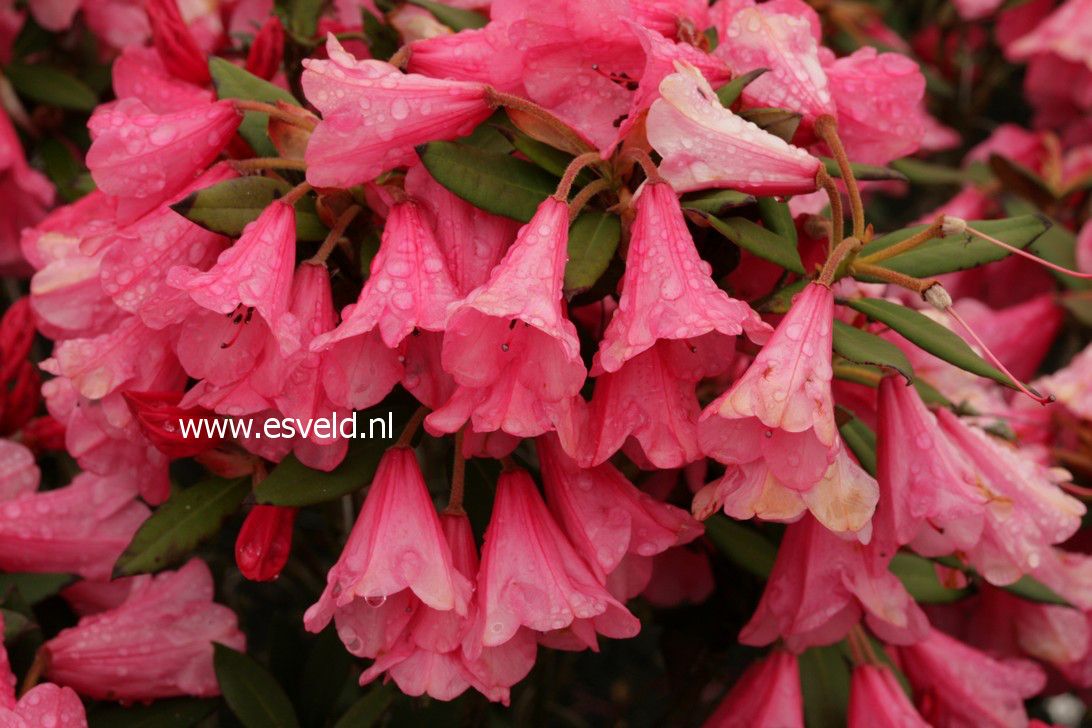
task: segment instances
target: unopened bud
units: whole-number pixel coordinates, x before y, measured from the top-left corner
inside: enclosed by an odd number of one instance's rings
[[[284,44],[284,31],[279,19],[275,16],[271,16],[256,35],[250,49],[245,68],[249,72],[261,78],[271,80],[281,66]]]
[[[952,306],[953,302],[951,296],[940,283],[934,283],[923,291],[922,296],[924,300],[939,310],[946,311]]]
[[[953,235],[957,235],[965,233],[967,229],[967,222],[961,218],[945,215],[941,225],[941,237],[945,237]]]

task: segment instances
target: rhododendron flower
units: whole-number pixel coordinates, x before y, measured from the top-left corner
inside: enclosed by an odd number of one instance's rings
[[[71,687],[84,696],[107,700],[147,700],[184,695],[206,697],[219,695],[220,691],[213,667],[213,642],[239,650],[244,649],[245,637],[237,628],[236,616],[229,608],[213,603],[213,577],[203,561],[194,558],[177,571],[160,573],[136,583],[120,607],[82,618],[76,626],[63,630],[45,645],[50,657],[47,676],[58,684]]]
[[[176,0],[149,0],[146,4],[154,45],[165,66],[173,76],[198,84],[203,84],[210,81],[208,65],[202,52],[181,14]]]
[[[1041,391],[1056,397],[1057,401],[1064,405],[1077,415],[1086,419],[1092,419],[1092,345],[1089,345],[1070,360],[1066,366],[1047,376],[1036,380],[1035,385]]]
[[[111,70],[114,90],[118,99],[133,97],[139,100],[155,113],[167,114],[209,104],[216,98],[211,90],[176,77],[170,73],[154,48],[127,46],[113,63]]]
[[[269,581],[277,578],[286,563],[291,551],[292,533],[298,509],[285,507],[258,505],[253,508],[247,517],[236,541],[236,562],[240,571],[249,579],[257,581]]]
[[[411,163],[415,158],[414,147],[424,142],[457,138],[467,133],[492,113],[492,107],[486,102],[484,84],[441,80],[413,74],[403,74],[388,63],[374,60],[359,61],[344,50],[332,33],[327,39],[326,50],[330,60],[306,60],[302,82],[306,96],[322,113],[323,119],[312,134],[306,153],[308,181],[317,186],[346,187],[371,179],[389,169]]]
[[[0,502],[10,500],[37,490],[40,478],[40,472],[35,462],[34,454],[22,444],[5,439],[0,439],[0,486]]]
[[[43,175],[28,164],[14,128],[6,112],[0,111],[0,197],[7,211],[0,226],[0,273],[7,275],[28,273],[28,269],[19,248],[20,233],[22,229],[36,225],[45,215],[54,198],[54,192],[48,180]]]
[[[925,721],[917,711],[890,669],[883,665],[860,664],[853,669],[847,724],[848,728],[870,728],[878,724],[908,728],[930,728],[930,724]]]
[[[640,622],[603,587],[591,569],[566,538],[550,514],[529,474],[522,470],[507,470],[500,475],[493,512],[483,548],[476,597],[479,610],[464,643],[464,652],[469,659],[476,659],[484,648],[501,645],[512,639],[522,626],[541,632],[569,630],[576,640],[586,646],[596,648],[596,633],[615,638],[631,637],[640,630]]]
[[[696,69],[683,67],[680,71],[665,78],[660,85],[661,98],[652,103],[646,124],[649,143],[664,158],[658,171],[680,192],[711,187],[728,187],[744,192],[761,195],[810,193],[817,188],[816,178],[820,165],[819,160],[737,116],[722,106],[709,84]]]
[[[776,650],[767,657],[752,664],[742,676],[704,724],[702,728],[804,728],[804,712],[797,657],[783,650]]]
[[[335,614],[356,601],[379,607],[392,596],[408,589],[427,606],[441,611],[452,610],[461,615],[466,613],[471,586],[467,579],[453,567],[451,554],[412,449],[397,446],[387,451],[381,461],[362,509],[340,559],[328,575],[328,584],[319,601],[306,612],[305,624],[309,631],[319,632]]]

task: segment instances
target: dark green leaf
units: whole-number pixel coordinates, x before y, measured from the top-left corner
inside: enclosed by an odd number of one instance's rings
[[[773,197],[762,197],[757,199],[757,205],[760,217],[766,229],[771,231],[792,242],[794,246],[798,244],[798,236],[792,213],[787,202],[782,202]]]
[[[852,326],[835,318],[833,330],[833,348],[836,353],[848,360],[861,364],[889,367],[900,373],[909,381],[914,381],[913,368],[908,358],[898,346],[876,335]]]
[[[246,728],[300,728],[292,705],[281,687],[266,668],[249,656],[217,643],[215,647],[214,662],[215,670],[222,694],[234,714]]]
[[[847,715],[851,677],[849,666],[844,656],[844,650],[838,645],[810,648],[799,656],[800,677],[807,728],[845,728]]]
[[[129,545],[114,565],[114,578],[154,572],[187,557],[199,544],[217,533],[225,520],[237,511],[250,491],[250,479],[242,478],[231,480],[213,478],[179,492],[161,506],[140,526]]]
[[[1010,253],[1001,247],[973,236],[957,235],[930,241],[901,254],[876,264],[894,271],[915,277],[924,278],[972,268],[1007,257]],[[1036,215],[1024,215],[1007,219],[969,222],[970,226],[1015,247],[1024,248],[1041,236],[1050,226],[1048,221]],[[863,247],[858,255],[862,258],[884,250],[927,228],[921,225],[900,230],[880,237]],[[873,280],[861,275],[862,280]]]
[[[19,612],[7,609],[0,609],[0,617],[3,621],[3,641],[7,641],[15,639],[34,628],[33,622],[23,614]]]
[[[785,109],[777,108],[756,108],[739,112],[739,116],[748,121],[752,122],[765,131],[778,137],[787,142],[791,142],[802,120],[802,114]]]
[[[745,87],[770,69],[759,68],[737,76],[727,83],[716,90],[717,97],[725,108],[730,107],[739,97]]]
[[[512,146],[533,162],[548,172],[560,178],[573,159],[573,155],[532,138],[516,130],[503,127],[497,129],[508,138]],[[588,169],[583,169],[577,177],[576,186],[582,186],[595,179]]]
[[[1077,270],[1076,255],[1076,236],[1062,225],[1054,224],[1036,239],[1027,249],[1031,252],[1048,261],[1071,270]],[[1071,290],[1087,290],[1092,289],[1092,280],[1079,278],[1055,271],[1050,271],[1063,286]]]
[[[1079,293],[1061,296],[1058,303],[1068,310],[1079,323],[1086,327],[1092,327],[1092,299],[1086,294]]]
[[[524,222],[530,221],[542,201],[555,192],[558,179],[532,163],[508,155],[483,150],[452,142],[432,142],[418,148],[418,154],[432,177],[451,192],[473,205],[488,212]]]
[[[287,0],[289,27],[295,34],[307,39],[314,37],[317,31],[318,20],[324,0]]]
[[[962,169],[948,167],[909,157],[892,161],[890,167],[900,173],[912,184],[925,185],[961,185],[968,180],[967,173]]]
[[[852,172],[857,180],[893,180],[906,181],[906,177],[901,173],[888,167],[851,163]],[[836,160],[825,157],[818,157],[824,164],[828,173],[833,178],[841,179],[841,171]]]
[[[350,671],[354,662],[353,656],[345,649],[332,623],[314,639],[303,669],[298,703],[303,724],[307,726],[325,726],[331,714],[331,708],[350,679]]]
[[[383,22],[367,9],[362,9],[362,25],[369,50],[373,58],[384,60],[388,59],[398,51],[400,41],[397,31],[389,25]]]
[[[290,93],[279,87],[252,74],[230,62],[220,58],[212,57],[209,61],[209,71],[219,99],[236,99],[251,100],[271,104],[280,101],[297,106],[302,106]],[[278,157],[277,150],[269,139],[267,131],[268,114],[248,110],[239,128],[239,134],[254,150],[259,157]]]
[[[715,514],[704,521],[706,534],[720,552],[738,566],[763,579],[767,579],[772,571],[777,554],[777,547],[757,531],[721,514]]]
[[[846,443],[864,470],[875,478],[877,472],[876,449],[876,436],[873,430],[861,420],[854,416],[839,427],[840,431]],[[838,408],[845,412],[849,411],[842,408]]]
[[[792,304],[793,298],[801,292],[810,283],[805,278],[782,288],[755,303],[756,310],[762,313],[770,313],[783,314],[788,312]]]
[[[413,4],[426,9],[439,21],[456,32],[466,29],[478,29],[484,27],[488,22],[488,18],[481,14],[473,11],[467,10],[431,0],[408,0]]]
[[[334,728],[371,728],[386,711],[392,702],[393,690],[389,685],[381,685],[377,684],[369,690],[366,694],[356,701],[334,726]]]
[[[914,385],[919,395],[926,404],[934,404],[949,408],[954,408],[954,404],[946,397],[923,379],[919,378],[915,380]]]
[[[880,299],[862,298],[848,302],[849,306],[872,319],[885,324],[908,340],[929,353],[975,374],[992,379],[1008,386],[1012,386],[1010,379],[979,356],[955,333],[921,313],[896,303]]]
[[[1028,600],[1042,603],[1066,606],[1074,606],[1067,600],[1059,595],[1046,585],[1030,576],[1025,575],[1015,582],[1002,588],[1015,595]]]
[[[889,565],[889,570],[897,576],[910,595],[919,603],[928,604],[952,603],[970,595],[970,589],[952,589],[941,584],[936,575],[936,568],[933,562],[910,553],[898,552]]]
[[[795,244],[790,240],[743,217],[732,217],[723,220],[707,213],[703,213],[708,222],[718,231],[734,243],[757,256],[770,261],[793,272],[803,275],[805,270]]]
[[[1026,199],[1038,208],[1047,208],[1055,202],[1055,195],[1046,182],[1037,174],[1025,166],[997,154],[991,154],[989,161],[989,167],[1006,189]]]
[[[586,212],[578,217],[570,226],[568,245],[568,261],[566,265],[564,279],[564,290],[568,295],[591,288],[606,270],[616,251],[621,238],[621,222],[616,215],[603,212]]]
[[[728,213],[731,209],[756,203],[756,197],[735,190],[725,189],[715,189],[693,193],[683,196],[680,200],[681,208],[707,213],[718,216]]]
[[[15,62],[4,67],[4,73],[19,94],[44,104],[60,108],[81,111],[92,111],[98,104],[97,95],[85,82],[64,71],[41,64],[25,64]]]
[[[13,590],[17,590],[28,604],[33,605],[56,594],[61,590],[75,582],[77,577],[69,574],[39,573],[12,573],[8,574],[0,574],[0,595],[4,595]]]
[[[289,191],[291,187],[282,180],[266,177],[250,176],[226,180],[210,187],[195,192],[171,207],[175,211],[208,230],[232,237],[240,236],[247,224],[255,220],[268,205]],[[305,241],[316,242],[324,240],[329,231],[322,223],[315,210],[313,197],[304,196],[295,205],[297,238]]]
[[[179,698],[157,700],[149,705],[122,706],[118,705],[102,705],[88,715],[90,728],[193,728],[212,713],[219,704],[219,700],[211,699]]]

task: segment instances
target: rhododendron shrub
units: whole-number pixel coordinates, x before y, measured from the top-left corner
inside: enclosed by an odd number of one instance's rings
[[[1085,527],[1092,485],[1092,2],[1088,0],[893,2],[864,0],[8,0],[0,17],[0,728],[462,726],[596,726],[748,728],[1092,726],[1092,529]]]

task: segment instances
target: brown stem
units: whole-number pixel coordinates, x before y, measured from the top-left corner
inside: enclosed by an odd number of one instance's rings
[[[854,625],[847,634],[847,639],[853,661],[857,665],[865,664],[867,660],[860,643],[861,636],[859,633],[860,629],[859,625]]]
[[[630,147],[620,154],[619,159],[623,161],[632,160],[641,165],[646,177],[650,183],[657,183],[663,180],[656,166],[647,152],[637,147]]]
[[[835,249],[828,258],[817,280],[819,284],[830,287],[839,268],[843,261],[849,256],[855,253],[861,247],[861,243],[856,237],[849,237],[842,241]]]
[[[312,186],[306,182],[302,182],[280,198],[280,201],[292,206],[301,198],[311,190]]]
[[[502,465],[504,471],[508,471],[520,469],[518,465],[510,456],[504,456],[499,459]]]
[[[850,274],[871,277],[905,288],[921,295],[937,282],[932,279],[918,279],[883,267],[866,264],[861,261],[856,261],[849,268]]]
[[[902,241],[885,249],[859,259],[858,264],[875,264],[899,255],[940,236],[941,227],[945,217],[943,213],[936,217],[930,225],[921,231]]]
[[[816,180],[818,185],[824,189],[829,199],[831,210],[831,227],[828,233],[828,253],[832,253],[838,244],[842,242],[844,235],[844,214],[841,195],[832,177],[826,172],[825,168],[821,166]]]
[[[302,160],[296,160],[274,157],[266,157],[264,158],[255,158],[244,160],[233,160],[229,162],[230,166],[238,172],[243,173],[258,171],[278,169],[288,169],[306,171],[307,167],[306,163]]]
[[[444,512],[454,515],[463,515],[465,512],[462,507],[465,477],[465,459],[462,451],[464,427],[455,433],[455,450],[453,466],[451,488],[449,502]]]
[[[36,686],[43,675],[49,667],[51,662],[51,655],[47,647],[43,646],[37,650],[32,664],[28,671],[20,688],[19,695],[20,697],[25,694]]]
[[[342,237],[345,230],[352,221],[363,209],[357,205],[351,205],[338,218],[324,241],[317,252],[308,262],[315,264],[323,265],[326,261],[333,249]]]
[[[589,164],[594,163],[599,161],[599,156],[597,152],[587,152],[576,157],[569,163],[558,186],[554,196],[561,201],[567,201],[568,196],[576,176]]]
[[[306,117],[283,110],[272,104],[249,100],[235,99],[233,103],[234,108],[240,111],[247,112],[251,111],[265,114],[308,131],[313,131],[316,126],[316,122]]]
[[[406,424],[394,447],[409,447],[416,433],[424,419],[430,411],[427,407],[421,406],[414,413]]]
[[[600,178],[593,181],[587,185],[576,194],[569,206],[569,213],[570,219],[574,218],[589,200],[599,193],[609,189],[610,185],[605,179]]]
[[[831,150],[839,166],[850,200],[851,214],[853,222],[853,236],[861,240],[865,234],[864,211],[859,189],[852,170],[850,162],[837,132],[837,123],[833,116],[824,114],[817,119],[814,125],[815,132],[827,145]]]

